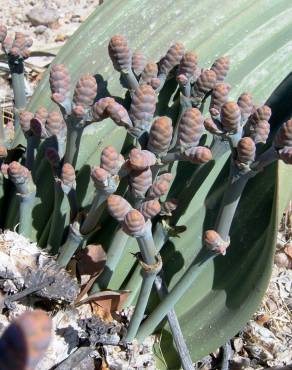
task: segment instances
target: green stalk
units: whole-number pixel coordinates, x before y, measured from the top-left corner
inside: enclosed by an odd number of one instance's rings
[[[176,122],[173,134],[173,137],[170,145],[170,149],[173,149],[176,145],[178,135],[179,125],[181,118],[184,113],[187,109],[192,107],[192,103],[190,99],[182,94],[180,94],[180,105],[178,118]]]
[[[162,89],[166,81],[167,77],[168,76],[164,73],[162,73],[157,76],[159,79],[160,80],[160,84],[158,88],[156,90],[157,95]]]
[[[93,202],[87,215],[81,226],[80,232],[84,235],[86,235],[93,231],[96,226],[101,215],[104,209],[105,203],[109,195],[103,190],[105,189],[96,189],[96,194],[93,200]]]
[[[172,309],[168,312],[167,317],[181,361],[184,370],[188,370],[193,369],[192,361],[187,347],[174,309]],[[151,231],[151,224],[150,222],[144,237],[137,239],[142,256],[145,256],[145,261],[153,261],[157,260],[157,249]],[[141,289],[136,306],[139,311],[137,314],[141,315],[142,309],[145,302],[147,291],[151,282],[153,283],[153,274],[151,277],[145,276],[145,268],[142,272],[143,280]],[[154,277],[155,287],[162,301],[165,297],[169,293],[161,272],[161,275],[155,274]],[[156,239],[160,249],[164,244],[166,236],[161,224],[160,226],[156,227]],[[136,328],[139,325],[137,317],[137,321],[132,326]],[[127,336],[132,335],[131,331]],[[140,273],[140,269],[136,269]],[[145,282],[146,278],[148,282]],[[146,309],[147,301],[145,307]],[[136,307],[134,313],[135,315]],[[147,299],[149,299],[148,295]],[[143,311],[142,315],[144,315]],[[132,321],[130,323],[131,326]]]
[[[3,209],[2,206],[4,199],[4,184],[5,178],[1,171],[0,176],[0,205],[1,209]],[[0,224],[3,228],[4,225],[4,222],[5,214],[0,213]]]
[[[125,342],[132,342],[136,336],[139,326],[144,318],[144,314],[146,309],[154,281],[157,273],[155,269],[152,271],[150,268],[147,272],[144,268],[143,273],[143,280],[138,299],[137,303],[135,307],[134,313],[130,321],[130,324],[125,338]]]
[[[12,176],[8,175],[10,179],[14,184],[16,188],[17,192],[17,196],[20,200],[19,211],[19,232],[29,238],[31,237],[32,221],[32,211],[35,203],[36,187],[32,180],[30,173],[28,173],[23,176],[23,174]]]
[[[119,225],[118,228],[115,232],[114,236],[107,251],[107,258],[105,266],[103,271],[93,286],[91,292],[96,292],[108,288],[112,276],[118,264],[125,249],[129,237],[123,230]]]
[[[215,230],[220,234],[221,238],[225,241],[229,241],[229,234],[233,218],[245,186],[250,178],[255,176],[258,172],[262,170],[268,165],[276,160],[277,160],[277,153],[273,146],[268,149],[268,150],[261,154],[257,160],[249,166],[252,169],[245,172],[241,172],[232,160],[230,167],[230,171],[227,188],[226,188],[217,219]]]
[[[5,144],[5,140],[4,125],[4,119],[1,119],[0,126],[0,145],[5,146],[6,146]]]
[[[125,72],[121,72],[122,75],[126,84],[128,89],[131,91],[135,91],[139,86],[139,84],[132,70],[131,69]]]
[[[40,140],[39,138],[33,135],[29,135],[31,136],[27,136],[27,144],[26,151],[25,166],[30,170],[32,170],[36,154],[37,148],[39,144]]]
[[[57,253],[61,243],[63,235],[63,231],[68,221],[69,217],[69,210],[67,198],[64,195],[60,182],[55,180],[54,187],[54,205],[50,230],[47,245],[47,250],[53,254]]]
[[[38,242],[38,246],[41,248],[45,248],[47,245],[48,238],[49,236],[50,230],[52,219],[52,214],[47,221],[47,222],[44,229],[41,234],[40,238]]]
[[[16,66],[15,63],[9,63],[9,65],[11,73],[12,83],[12,87],[14,95],[14,123],[15,129],[18,129],[20,120],[19,117],[19,113],[20,111],[25,109],[26,105],[25,85],[24,82],[24,69],[23,62],[21,61]]]
[[[60,253],[57,259],[57,261],[61,266],[65,268],[70,261],[72,257],[84,239],[83,235],[80,234],[80,229],[79,231],[80,226],[78,222],[77,221],[72,224],[70,224],[69,232],[65,243],[60,249]]]
[[[210,149],[212,153],[212,158],[213,160],[217,160],[223,156],[224,154],[230,150],[230,148],[229,144],[227,140],[224,140],[224,138],[220,136],[214,135],[213,138],[213,140],[210,146]]]
[[[276,150],[272,145],[271,147],[259,156],[254,163],[250,164],[252,165],[250,166],[253,171],[257,171],[257,172],[261,171],[267,166],[278,159],[278,154]]]
[[[176,314],[173,308],[168,312],[167,317],[168,321],[176,347],[178,351],[181,360],[183,370],[189,370],[194,369],[193,363],[191,359],[190,354],[183,336],[179,322]],[[166,297],[168,293],[168,289],[161,273],[161,274],[156,276],[155,281],[155,286],[159,296],[162,301]]]
[[[142,342],[148,336],[152,334],[159,323],[164,319],[167,314],[174,306],[190,287],[200,274],[208,265],[206,262],[211,260],[215,258],[215,254],[209,251],[204,251],[204,256],[200,263],[191,265],[184,275],[164,299],[141,325],[136,336],[136,339]]]
[[[71,220],[74,220],[77,216],[79,209],[77,198],[76,188],[71,188],[71,190],[66,194],[69,202],[71,212],[70,217]]]
[[[190,98],[191,94],[191,85],[189,80],[186,85],[180,84],[179,85],[182,95],[187,98]]]
[[[148,221],[142,236],[136,237],[140,250],[142,258],[141,260],[141,264],[143,268],[143,280],[138,299],[133,315],[130,321],[129,327],[126,335],[124,339],[126,343],[127,342],[132,342],[135,337],[139,327],[143,319],[146,308],[151,292],[154,281],[157,274],[161,268],[161,260],[158,264],[158,258],[152,235],[151,226],[152,225],[150,221]]]
[[[162,156],[161,161],[163,164],[167,164],[172,163],[176,161],[182,160],[184,159],[183,154],[179,151],[174,151],[167,153],[163,158]]]
[[[28,238],[32,237],[31,236],[32,224],[32,212],[34,205],[36,190],[34,190],[29,193],[24,195],[20,194],[18,195],[20,199],[19,218],[20,226],[19,224],[18,232],[22,235]]]
[[[248,181],[255,174],[250,171],[246,173],[242,174],[238,169],[236,165],[232,162],[231,164],[229,177],[228,182],[217,218],[215,229],[220,235],[223,240],[227,242],[229,239],[229,234],[233,218],[243,191]]]
[[[126,302],[126,306],[128,306],[132,305],[134,301],[142,282],[142,273],[140,264],[138,264],[135,269],[128,282],[124,289],[129,291],[131,292],[128,297]],[[153,235],[154,243],[156,247],[158,254],[165,243],[168,238],[168,236],[165,230],[160,222],[156,224],[155,229]]]
[[[81,138],[83,132],[83,128],[77,127],[71,127],[67,126],[67,141],[65,154],[64,159],[64,163],[69,163],[75,168],[77,161]]]

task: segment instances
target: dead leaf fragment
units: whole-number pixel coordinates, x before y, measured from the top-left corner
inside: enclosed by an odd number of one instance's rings
[[[68,40],[68,35],[58,34],[55,38],[55,42],[64,42],[67,38]]]
[[[127,290],[123,291],[114,291],[108,290],[106,291],[105,291],[94,293],[89,296],[78,303],[78,306],[85,303],[93,302],[99,305],[105,312],[110,313],[121,310],[122,307],[128,296],[130,292],[130,291]]]
[[[106,254],[101,245],[99,244],[90,244],[92,245],[87,245],[85,249],[84,249],[78,254],[76,258],[78,262],[77,263],[77,267],[79,275],[87,275],[91,276],[101,272],[104,268],[106,261]]]
[[[287,243],[285,246],[284,251],[288,257],[289,256],[292,260],[292,243]]]

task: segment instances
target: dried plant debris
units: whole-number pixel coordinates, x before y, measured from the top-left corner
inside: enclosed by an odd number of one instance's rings
[[[133,341],[132,345],[125,350],[121,349],[121,347],[113,346],[104,346],[105,357],[108,365],[108,369],[113,370],[132,370],[141,369],[156,370],[155,362],[152,350],[155,340],[155,336],[150,336],[141,344],[139,344],[135,341]]]
[[[37,247],[36,243],[31,243],[25,238],[12,231],[6,230],[0,237],[0,284],[3,290],[7,295],[8,300],[12,298],[11,294],[16,294],[26,288],[31,288],[34,295],[50,299],[65,301],[70,302],[74,301],[79,292],[79,287],[76,280],[71,277],[67,272],[56,263],[54,259]]]
[[[48,349],[36,367],[37,370],[49,370],[57,368],[61,370],[76,369],[99,369],[102,362],[106,365],[102,368],[117,369],[135,369],[140,368],[155,369],[155,362],[152,350],[153,338],[149,338],[141,345],[134,343],[129,346],[120,345],[121,339],[125,333],[132,310],[112,312],[113,316],[108,314],[104,307],[105,302],[89,298],[77,307],[67,305],[74,302],[80,289],[77,281],[56,263],[54,259],[38,248],[35,243],[31,243],[24,237],[14,232],[8,230],[0,235],[0,283],[3,314],[0,314],[0,335],[8,327],[9,323],[22,314],[28,311],[33,311],[36,305],[43,305],[48,310],[48,314],[52,317],[52,338]],[[49,306],[43,303],[48,300],[52,300]],[[66,305],[60,306],[63,301]],[[49,284],[45,284],[47,280]]]

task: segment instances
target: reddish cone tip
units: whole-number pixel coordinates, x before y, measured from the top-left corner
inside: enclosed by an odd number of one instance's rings
[[[134,210],[129,211],[126,215],[124,219],[123,226],[124,231],[129,235],[134,237],[138,237],[143,235],[145,228],[145,220],[143,216],[139,211],[134,209]]]

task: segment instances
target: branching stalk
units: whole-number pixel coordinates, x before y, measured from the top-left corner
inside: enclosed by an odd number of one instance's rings
[[[193,363],[191,359],[190,354],[183,336],[179,322],[176,314],[174,309],[172,308],[167,315],[168,322],[172,333],[175,344],[179,354],[181,360],[183,370],[189,370],[194,369]],[[160,272],[160,274],[156,276],[155,281],[155,285],[158,295],[162,301],[168,293],[168,289],[164,280]]]
[[[132,342],[135,337],[140,324],[142,322],[146,308],[150,295],[152,288],[156,275],[161,269],[162,265],[161,259],[157,253],[153,240],[151,228],[152,222],[148,221],[142,236],[136,237],[140,250],[142,258],[140,262],[143,268],[143,280],[137,303],[132,317],[129,326],[125,339],[126,342]]]
[[[278,154],[274,147],[272,146],[258,157],[255,162],[251,164],[251,169],[258,172],[263,170],[265,167],[277,160],[278,160]]]
[[[125,288],[124,289],[129,291],[131,292],[127,299],[126,304],[128,306],[132,305],[140,286],[142,282],[142,273],[140,264],[138,264],[135,269]],[[168,236],[162,224],[160,222],[156,224],[155,229],[153,235],[154,243],[156,247],[158,254],[165,243],[168,237]]]
[[[1,146],[5,146],[5,137],[4,128],[4,124],[3,119],[1,119],[0,126],[0,144]]]
[[[176,145],[177,140],[178,136],[179,124],[182,117],[184,113],[187,109],[192,108],[192,103],[188,96],[183,96],[185,95],[180,94],[180,104],[179,113],[175,126],[173,134],[173,137],[170,145],[170,149],[173,149]]]
[[[101,215],[104,209],[105,203],[109,195],[109,194],[102,189],[97,189],[96,192],[93,202],[87,215],[81,226],[80,232],[84,235],[86,235],[93,231],[96,226]]]
[[[173,151],[166,154],[165,156],[161,158],[161,162],[164,164],[173,163],[173,162],[178,160],[182,160],[183,156],[181,152],[177,151]]]
[[[62,267],[66,267],[69,262],[76,251],[85,238],[82,234],[81,236],[80,229],[79,231],[80,226],[78,221],[76,221],[72,224],[70,224],[69,232],[66,240],[65,244],[61,247],[59,257],[58,255],[57,261]]]
[[[121,72],[122,75],[126,84],[128,89],[131,91],[135,91],[139,86],[139,84],[132,70],[130,69],[125,72]]]
[[[19,213],[19,221],[20,225],[19,228],[19,232],[29,238],[31,233],[32,223],[32,212],[35,201],[36,187],[32,180],[31,174],[25,167],[21,165],[17,162],[11,162],[8,168],[8,176],[10,180],[14,183],[17,191],[17,194],[20,200]]]
[[[256,174],[250,171],[246,173],[241,173],[233,162],[231,162],[230,173],[229,177],[228,182],[217,218],[215,229],[220,235],[223,240],[227,242],[229,239],[229,234],[233,218],[243,191],[248,180]]]
[[[70,219],[73,220],[75,219],[78,213],[79,209],[77,198],[77,196],[76,189],[72,188],[71,189],[67,194],[68,199],[70,207],[71,213]]]
[[[11,73],[12,83],[12,87],[14,95],[14,125],[16,130],[19,126],[19,121],[20,123],[19,115],[20,111],[25,109],[26,105],[25,83],[24,82],[24,68],[23,61],[19,61],[18,63],[14,62],[9,62],[9,66]]]
[[[33,168],[34,161],[36,156],[36,153],[40,140],[39,138],[33,135],[29,135],[31,136],[27,136],[27,144],[26,151],[25,166],[30,170],[34,169]]]
[[[34,205],[35,200],[36,190],[34,190],[29,193],[25,194],[18,194],[18,195],[20,199],[19,218],[20,225],[19,226],[18,232],[28,238],[32,237],[31,236],[32,226],[32,212]]]
[[[114,236],[107,251],[107,258],[105,266],[103,271],[93,286],[91,292],[96,292],[103,289],[108,288],[112,276],[118,264],[125,249],[129,237],[123,230],[119,225],[118,228],[115,232]]]
[[[129,329],[126,336],[126,341],[132,341],[134,338],[144,314],[152,288],[153,282],[155,282],[155,286],[158,293],[159,297],[163,299],[167,295],[168,291],[167,287],[164,281],[163,276],[159,276],[157,270],[161,270],[162,264],[160,261],[160,267],[157,263],[158,255],[154,242],[151,229],[151,222],[148,221],[144,235],[138,238],[137,239],[142,257],[147,264],[146,269],[142,262],[143,271],[142,274],[143,280],[141,289],[132,319],[131,318]],[[181,331],[181,329],[175,312],[172,308],[168,313],[167,316],[172,333],[181,359],[182,365],[184,370],[188,370],[193,369],[192,361]],[[149,266],[155,266],[155,269],[149,269]]]
[[[80,119],[73,115],[68,115],[65,119],[67,127],[67,136],[66,149],[64,159],[64,163],[68,163],[70,164],[75,168],[77,161],[81,138],[83,131],[84,127],[85,126],[81,124],[81,119]]]
[[[144,318],[144,314],[146,309],[154,281],[156,276],[157,270],[156,268],[152,268],[149,264],[143,271],[143,280],[138,299],[137,303],[135,307],[134,313],[130,321],[129,327],[125,338],[125,342],[132,342],[136,336],[139,326]]]
[[[203,258],[200,263],[191,265],[184,275],[164,299],[141,325],[136,336],[137,340],[142,341],[148,336],[153,333],[158,324],[167,316],[167,314],[172,308],[186,292],[194,282],[200,274],[208,265],[206,262],[211,260],[215,258],[215,254],[209,251],[205,251]]]
[[[66,150],[64,158],[64,163],[68,163],[72,165],[74,167],[76,166],[79,149],[80,145],[81,137],[83,132],[83,128],[69,128],[67,132],[67,141]]]
[[[69,212],[68,202],[65,196],[61,186],[61,182],[55,179],[54,188],[54,206],[50,230],[48,240],[47,250],[53,254],[57,253],[61,243],[63,235],[62,231],[59,230],[64,230],[65,225],[69,220]]]

